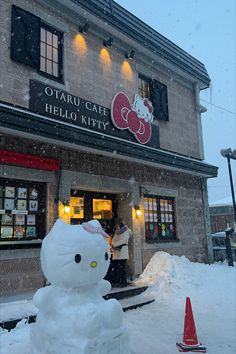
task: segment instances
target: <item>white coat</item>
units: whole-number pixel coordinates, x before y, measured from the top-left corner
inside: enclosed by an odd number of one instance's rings
[[[122,245],[125,244],[120,250],[112,248],[112,259],[115,260],[124,260],[124,259],[128,260],[129,258],[128,244],[129,238],[131,235],[132,234],[130,229],[127,229],[127,230],[120,234],[115,233],[115,234],[112,240],[112,245],[113,247],[117,247]]]

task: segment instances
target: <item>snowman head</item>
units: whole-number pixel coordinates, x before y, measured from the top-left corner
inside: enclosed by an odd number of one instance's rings
[[[95,284],[99,281],[104,278],[109,266],[108,242],[105,239],[101,226],[97,220],[93,220],[87,223],[84,228],[82,225],[67,225],[63,220],[58,219],[47,236],[43,240],[41,252],[41,264],[43,272],[51,284],[66,288],[75,288]]]
[[[133,103],[132,108],[136,113],[138,117],[143,119],[147,122],[150,122],[150,124],[153,120],[153,107],[151,102],[146,98],[143,99],[140,95],[136,94],[134,98],[134,102]]]

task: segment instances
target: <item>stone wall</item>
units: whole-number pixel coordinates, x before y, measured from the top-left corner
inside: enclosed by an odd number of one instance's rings
[[[18,139],[8,136],[0,138],[0,148],[7,149],[24,153],[33,153],[38,156],[51,157],[60,159],[63,172],[60,190],[60,196],[64,198],[70,196],[70,189],[73,188],[92,190],[107,191],[120,194],[125,193],[120,199],[119,212],[121,216],[126,216],[127,220],[131,225],[131,219],[133,219],[132,226],[134,233],[134,239],[133,256],[135,253],[135,260],[141,257],[141,248],[142,250],[142,266],[145,266],[150,258],[150,255],[159,250],[164,250],[174,254],[185,255],[190,259],[196,261],[207,261],[207,248],[205,218],[205,207],[203,195],[202,184],[206,182],[203,178],[178,172],[168,171],[143,165],[86,153],[43,144],[24,139]],[[144,228],[144,221],[141,216],[137,221],[131,213],[132,209],[130,204],[133,203],[133,206],[139,202],[142,207],[142,193],[139,199],[139,186],[147,188],[152,193],[161,195],[174,196],[176,199],[176,213],[177,235],[179,242],[149,245],[145,243]],[[50,210],[54,210],[54,214],[51,212],[49,227],[56,215],[56,208],[54,202],[55,192],[49,200]],[[24,174],[17,173],[18,178],[25,178],[25,174],[29,174],[28,179],[32,170],[24,169]],[[53,191],[57,190],[57,182],[54,177]],[[136,269],[141,269],[137,262]]]
[[[104,57],[102,53],[103,47],[104,28],[95,33],[91,22],[90,31],[83,38],[83,48],[78,35],[79,17],[83,16],[82,10],[77,16],[71,17],[45,5],[45,0],[10,0],[1,2],[0,21],[0,100],[21,107],[29,108],[29,79],[40,81],[109,108],[114,94],[122,90],[132,99],[133,95],[138,92],[138,74],[140,73],[163,83],[168,87],[169,122],[159,121],[160,139],[160,148],[196,158],[202,158],[198,124],[198,114],[196,110],[195,92],[192,83],[181,77],[167,63],[165,68],[159,63],[157,57],[155,63],[145,62],[141,54],[136,56],[133,62],[125,63],[123,49],[115,42]],[[205,223],[206,198],[202,186],[206,182],[199,177],[155,168],[116,159],[102,156],[59,147],[37,141],[3,135],[0,135],[0,148],[33,155],[60,159],[63,173],[59,192],[61,197],[68,195],[71,186],[87,188],[92,185],[97,190],[113,190],[120,195],[119,214],[126,217],[133,231],[131,246],[130,273],[140,274],[154,252],[163,250],[173,254],[184,255],[195,261],[207,261],[207,247]],[[11,33],[11,7],[12,3],[35,14],[52,26],[64,32],[64,81],[60,83],[45,77],[33,69],[10,59]],[[138,219],[132,214],[133,210],[130,204],[143,203],[142,195],[139,196],[139,187],[148,186],[152,192],[175,196],[176,200],[176,217],[178,242],[151,245],[145,243],[143,216]],[[26,250],[13,250],[10,257],[8,251],[3,251],[0,266],[5,271],[1,287],[5,292],[27,290],[42,285],[38,254],[31,257],[25,256]],[[57,205],[54,200],[58,197],[58,174],[4,165],[0,165],[0,177],[40,181],[47,183],[47,213],[46,228],[48,232],[57,216]],[[7,283],[7,273],[10,279]],[[121,36],[117,31],[116,36]]]
[[[31,292],[44,285],[45,279],[41,271],[39,253],[40,255],[40,249],[13,249],[11,250],[1,250],[0,255],[0,295],[11,294],[21,292]]]
[[[102,53],[102,34],[92,32],[92,23],[89,33],[83,36],[83,47],[78,37],[78,23],[75,18],[71,21],[62,14],[59,15],[55,8],[51,17],[52,10],[45,5],[45,1],[11,0],[1,2],[0,25],[0,49],[1,55],[0,64],[0,96],[1,100],[24,107],[28,108],[29,94],[29,79],[35,79],[71,93],[82,98],[90,100],[106,107],[110,107],[113,95],[122,89],[132,100],[133,95],[138,92],[138,74],[140,73],[164,83],[168,88],[169,116],[169,122],[159,121],[160,133],[160,144],[161,148],[197,158],[201,158],[199,135],[194,86],[184,78],[180,78],[173,70],[168,68],[168,62],[166,69],[157,62],[144,63],[137,54],[133,63],[124,61],[124,51],[114,44],[107,52],[106,57]],[[18,63],[10,59],[10,49],[11,7],[12,3],[40,16],[46,22],[50,21],[50,25],[54,26],[60,30],[64,31],[64,81],[60,83],[45,77],[26,65]]]

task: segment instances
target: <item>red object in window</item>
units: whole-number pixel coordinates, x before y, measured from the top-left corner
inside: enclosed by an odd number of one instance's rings
[[[58,171],[60,168],[60,161],[58,160],[45,157],[42,157],[26,154],[17,153],[12,151],[4,150],[0,150],[0,163],[9,164],[11,164],[25,167],[30,168],[45,170],[52,171]]]

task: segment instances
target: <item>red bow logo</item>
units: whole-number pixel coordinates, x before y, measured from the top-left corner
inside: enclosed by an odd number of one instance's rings
[[[135,99],[132,105],[131,104],[128,97],[122,92],[118,92],[114,97],[112,102],[111,111],[111,117],[112,121],[116,128],[123,130],[127,129],[134,134],[136,139],[142,144],[146,144],[150,140],[152,132],[152,128],[151,124],[153,117],[152,115],[153,109],[151,102],[146,99],[142,99],[139,95],[135,95]],[[140,116],[140,112],[144,112],[144,114]],[[136,106],[136,101],[138,103]]]

